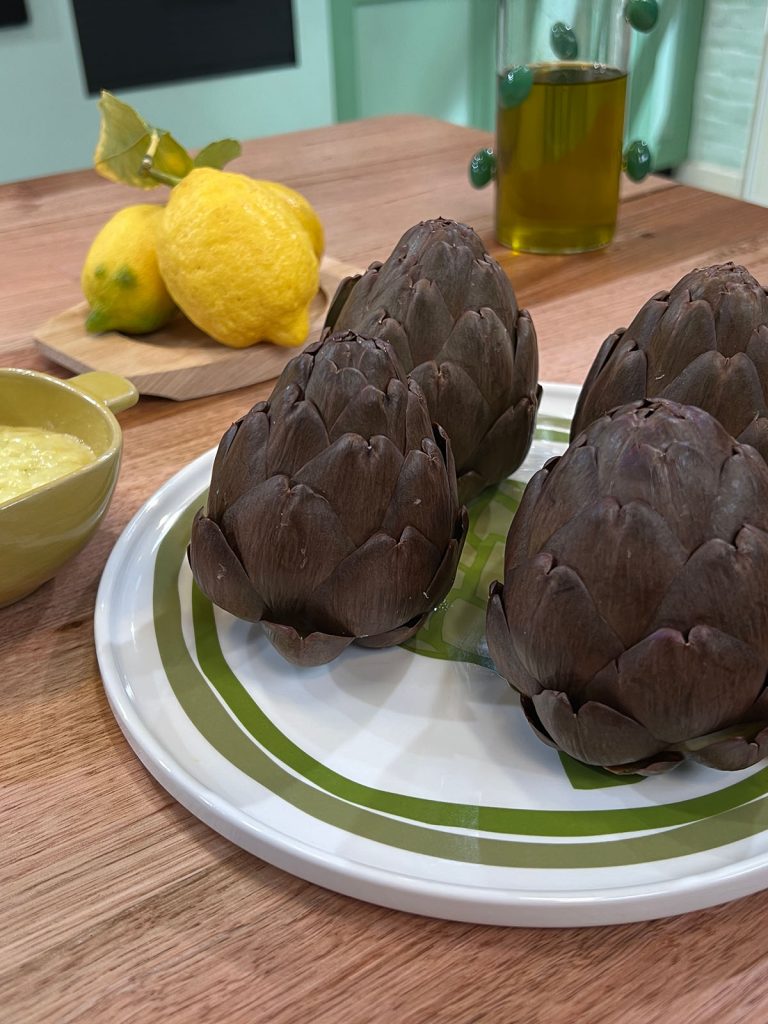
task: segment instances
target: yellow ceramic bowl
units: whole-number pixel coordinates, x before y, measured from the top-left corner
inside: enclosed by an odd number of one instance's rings
[[[66,381],[35,371],[19,369],[0,369],[0,424],[40,428],[75,435],[95,452],[96,461],[0,505],[0,607],[21,599],[48,580],[87,543],[107,510],[118,476],[123,437],[114,414],[136,403],[139,394],[131,383],[115,375],[101,372],[87,373]]]

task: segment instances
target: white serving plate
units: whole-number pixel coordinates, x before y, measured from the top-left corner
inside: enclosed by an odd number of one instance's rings
[[[297,669],[280,659],[257,627],[213,609],[193,586],[185,555],[191,517],[204,498],[214,453],[206,453],[167,482],[139,511],[117,542],[104,571],[95,614],[96,647],[106,692],[115,715],[132,748],[153,776],[191,812],[236,844],[293,874],[345,894],[399,910],[478,923],[549,926],[606,924],[654,918],[702,908],[759,890],[768,884],[768,768],[760,765],[739,773],[721,773],[689,764],[663,776],[618,784],[605,774],[562,759],[533,735],[509,686],[488,667],[481,622],[488,583],[501,573],[504,537],[523,483],[548,458],[564,450],[577,388],[545,384],[536,438],[525,464],[492,498],[480,498],[471,511],[471,528],[454,591],[408,647],[376,651],[352,647],[328,667]]]

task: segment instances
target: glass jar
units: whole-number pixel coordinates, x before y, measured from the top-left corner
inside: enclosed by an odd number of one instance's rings
[[[570,253],[599,248],[609,243],[614,235],[618,205],[620,176],[624,160],[623,139],[631,26],[647,31],[656,22],[656,0],[498,0],[497,47],[497,109],[495,154],[487,149],[474,157],[482,179],[484,170],[496,171],[496,236],[499,242],[515,250],[548,253]],[[640,178],[648,171],[650,158],[643,144],[634,143],[627,155],[631,177]]]

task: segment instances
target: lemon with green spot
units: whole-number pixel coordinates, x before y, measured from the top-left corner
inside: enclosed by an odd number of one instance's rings
[[[156,204],[136,204],[120,210],[104,226],[93,241],[84,264],[81,280],[82,290],[91,308],[85,325],[89,332],[119,331],[130,334],[145,334],[156,330],[168,323],[177,312],[177,307],[167,289],[159,271],[156,248],[158,228],[163,214],[163,206]]]

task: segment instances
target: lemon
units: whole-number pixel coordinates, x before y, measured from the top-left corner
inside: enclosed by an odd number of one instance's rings
[[[265,340],[286,346],[298,346],[306,340],[309,329],[309,306],[318,289],[318,261],[310,235],[293,207],[272,183],[259,182],[244,175],[208,168],[195,168],[173,188],[158,231],[157,248],[160,271],[171,295],[189,319],[210,336],[228,346],[240,348]]]
[[[315,254],[319,259],[322,255],[324,248],[324,234],[322,224],[314,209],[308,201],[302,194],[279,182],[263,180],[258,180],[257,184],[267,188],[283,198],[296,215],[309,235]]]
[[[81,277],[82,289],[91,309],[86,321],[86,328],[92,332],[115,330],[136,334],[154,331],[169,321],[176,311],[176,307],[160,275],[156,253],[156,238],[164,207],[153,204],[138,204],[122,209],[107,222],[94,239],[86,258]]]

